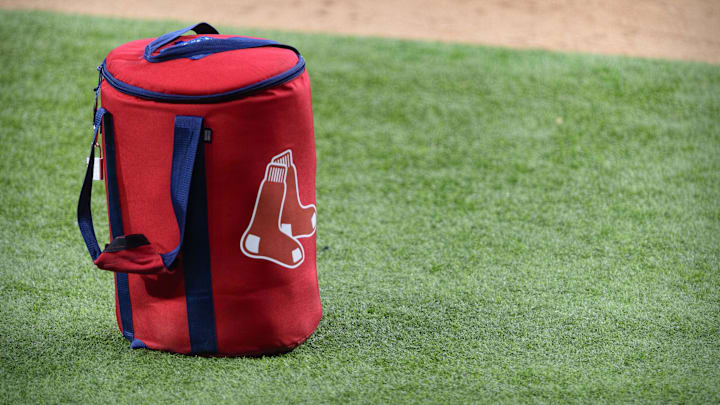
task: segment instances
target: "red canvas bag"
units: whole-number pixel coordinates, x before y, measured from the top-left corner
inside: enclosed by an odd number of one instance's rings
[[[115,272],[116,312],[118,326],[133,348],[145,348],[189,354],[224,355],[259,355],[289,351],[307,339],[322,318],[316,271],[315,151],[310,86],[304,59],[295,48],[265,39],[220,35],[211,25],[201,23],[152,39],[134,40],[111,51],[100,67],[90,157],[78,205],[78,225],[96,267]],[[90,208],[92,181],[96,164],[101,166],[106,188],[111,241],[101,252],[94,232]],[[101,158],[94,151],[102,146]],[[192,30],[198,35],[181,35]]]

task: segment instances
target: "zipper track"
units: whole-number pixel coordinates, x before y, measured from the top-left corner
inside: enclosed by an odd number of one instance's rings
[[[238,99],[262,90],[280,85],[289,81],[295,78],[304,72],[305,68],[305,59],[297,52],[298,62],[294,67],[284,72],[253,84],[226,92],[206,95],[193,95],[171,94],[152,91],[123,82],[114,77],[107,69],[105,60],[98,68],[100,76],[114,88],[123,93],[140,98],[155,101],[170,103],[205,104],[223,102]]]

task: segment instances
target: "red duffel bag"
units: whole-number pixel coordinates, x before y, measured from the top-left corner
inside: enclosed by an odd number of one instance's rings
[[[78,225],[96,267],[115,272],[116,312],[119,327],[133,348],[145,348],[191,354],[224,355],[259,355],[289,351],[311,336],[322,316],[316,271],[315,151],[310,86],[304,60],[295,48],[265,39],[223,35],[204,22],[159,37],[130,42],[113,50],[98,69],[100,73],[94,117],[94,133],[90,157],[78,205]],[[111,240],[101,252],[94,233],[90,207],[92,177],[105,177]],[[102,130],[102,144],[98,144],[98,132]],[[197,35],[181,36],[192,29]],[[101,145],[102,157],[94,154]],[[102,108],[96,108],[99,93]]]

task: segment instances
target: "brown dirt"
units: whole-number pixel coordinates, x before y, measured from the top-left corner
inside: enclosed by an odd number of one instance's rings
[[[234,0],[199,1],[143,0],[110,1],[88,0],[0,0],[0,7],[42,9],[74,13],[159,19],[204,20],[214,24],[302,31],[325,32],[475,43],[524,48],[535,48],[701,61],[720,63],[720,0],[488,0],[484,1],[462,0]]]

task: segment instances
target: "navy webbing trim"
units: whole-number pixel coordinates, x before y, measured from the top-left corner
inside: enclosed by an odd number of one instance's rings
[[[144,59],[152,63],[162,62],[182,58],[191,58],[196,59],[211,54],[228,51],[269,46],[284,48],[297,52],[294,48],[271,40],[242,37],[225,38],[201,37],[187,41],[181,41],[156,53],[160,48],[170,43],[181,36],[184,33],[191,30],[199,34],[218,34],[218,30],[206,23],[201,22],[197,24],[186,27],[185,28],[162,35],[147,45],[144,52]]]
[[[132,314],[132,308],[130,300],[129,283],[129,275],[126,273],[115,272],[115,278],[116,290],[121,321],[122,333],[125,338],[132,341],[134,336],[134,332]]]
[[[105,116],[103,128],[104,132],[104,137],[106,172],[108,207],[110,226],[110,230],[113,238],[124,235],[121,210],[116,167],[116,152],[114,136],[115,136],[112,115],[108,114]]]
[[[164,264],[168,269],[177,257],[183,242],[190,188],[197,151],[202,128],[202,118],[190,116],[175,116],[174,136],[171,177],[171,198],[180,234],[178,245],[171,251],[161,255]]]
[[[270,46],[293,50],[295,48],[270,40],[242,37],[224,38],[200,37],[189,41],[181,42],[162,50],[154,55],[145,55],[145,59],[149,62],[160,62],[183,58],[197,59],[207,55],[212,54],[229,51]]]
[[[106,173],[108,208],[110,230],[113,239],[118,237],[124,235],[120,200],[118,188],[114,126],[113,127],[112,115],[108,114],[105,117],[103,126],[104,134],[105,165]],[[125,338],[132,341],[134,335],[134,331],[129,286],[129,277],[127,273],[116,273],[115,278],[116,290],[121,321],[122,333]]]
[[[178,38],[187,31],[194,31],[198,34],[218,34],[219,32],[213,27],[207,23],[201,22],[184,28],[179,30],[164,34],[154,40],[146,46],[144,54],[145,59],[150,61],[150,57],[156,50]]]
[[[187,231],[184,237],[182,261],[183,265],[188,322],[191,351],[196,354],[217,352],[217,340],[213,301],[211,276],[206,184],[204,150],[204,144],[200,141],[194,165],[187,216]]]

